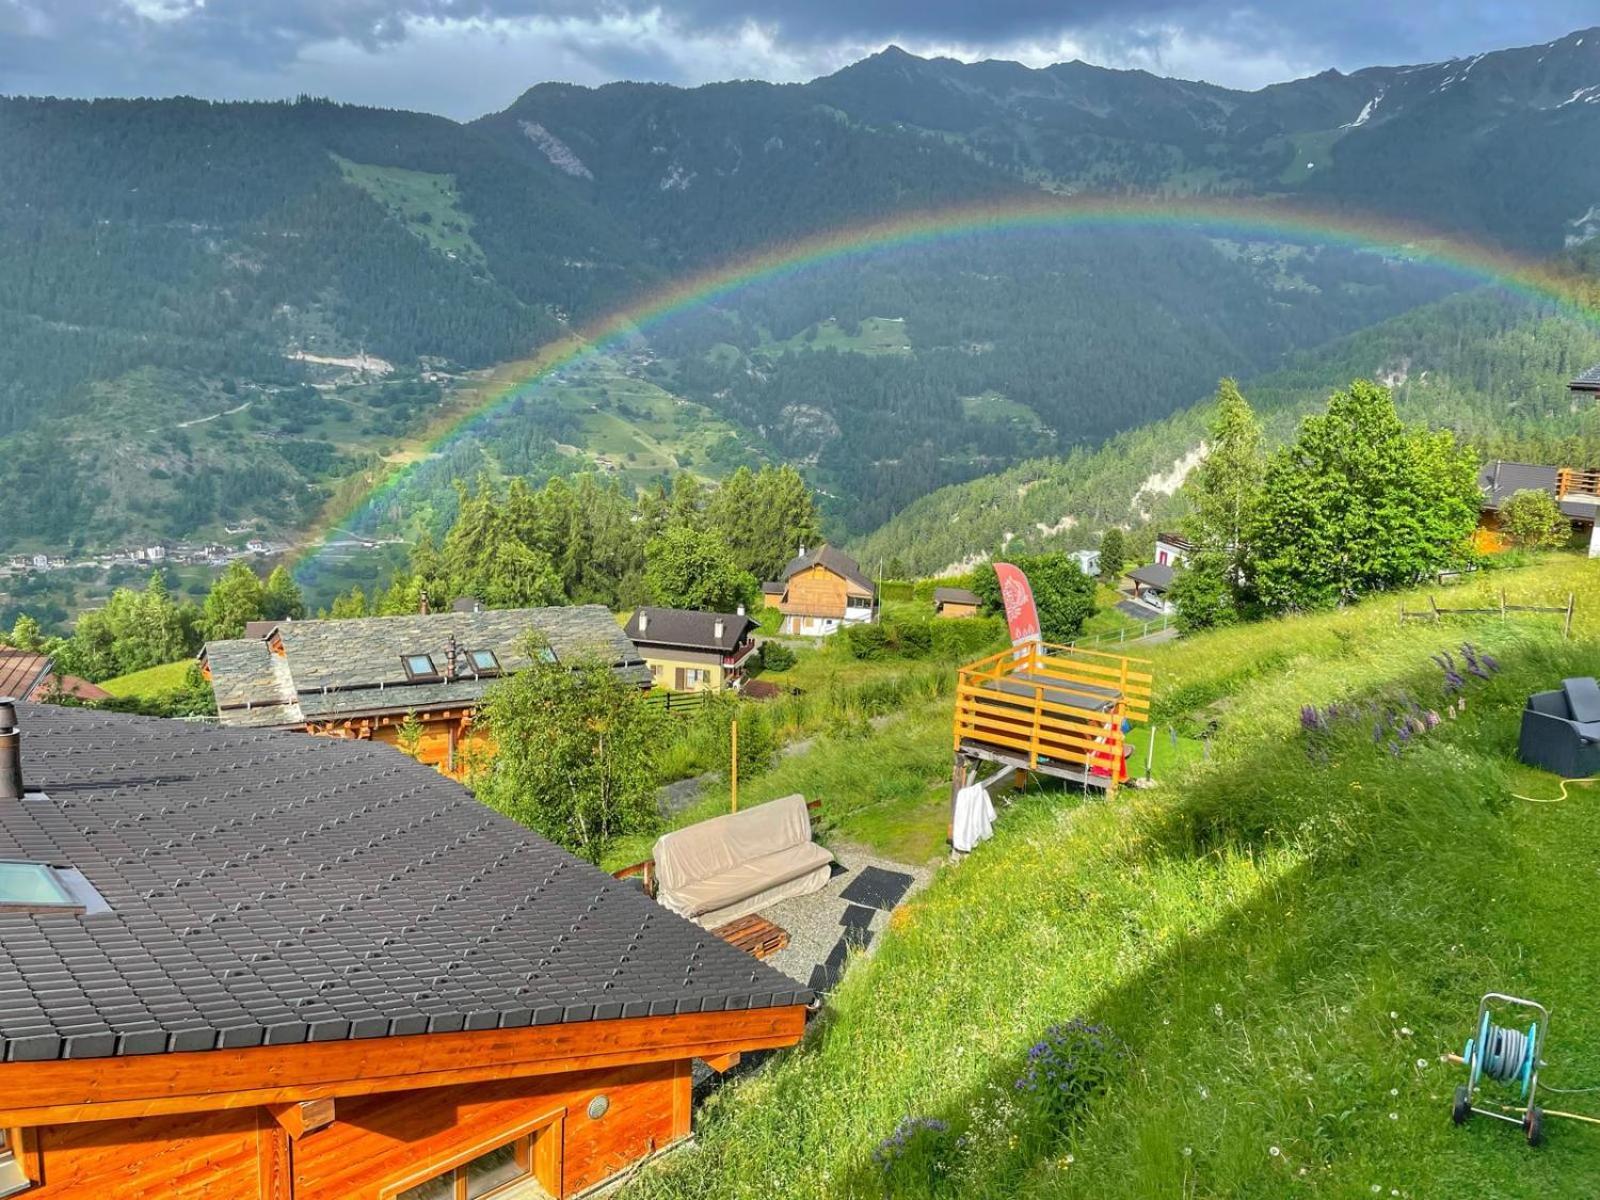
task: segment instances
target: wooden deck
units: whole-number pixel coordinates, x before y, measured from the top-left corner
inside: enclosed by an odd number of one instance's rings
[[[961,786],[967,765],[983,760],[1115,791],[1128,748],[1123,725],[1148,722],[1153,677],[1145,660],[1068,646],[1031,644],[1000,652],[963,667],[959,672],[952,743],[957,760],[956,787]]]

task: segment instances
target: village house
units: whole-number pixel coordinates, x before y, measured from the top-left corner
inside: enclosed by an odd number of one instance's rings
[[[1561,514],[1570,521],[1573,534],[1587,544],[1589,557],[1600,557],[1600,524],[1595,520],[1600,507],[1600,470],[1563,467],[1496,460],[1485,465],[1479,473],[1479,484],[1483,494],[1478,526],[1474,536],[1474,546],[1482,552],[1491,553],[1504,549],[1508,543],[1501,530],[1500,509],[1510,497],[1523,490],[1544,491],[1554,499]],[[1600,377],[1600,367],[1594,371]]]
[[[634,611],[624,631],[647,665],[654,686],[677,692],[714,691],[743,686],[747,666],[757,649],[753,634],[758,625],[741,611],[733,614],[699,612],[645,606]]]
[[[43,654],[14,648],[0,647],[0,696],[36,701],[42,701],[60,696],[68,696],[85,701],[109,698],[109,693],[83,678],[55,672],[52,658]]]
[[[781,607],[785,586],[782,581],[763,581],[761,587],[763,606],[770,608],[777,608]]]
[[[1099,549],[1080,549],[1070,552],[1069,556],[1073,559],[1083,574],[1091,578],[1099,577],[1100,571],[1101,555]]]
[[[48,706],[0,704],[0,1189],[40,1200],[267,1198],[275,1200],[526,1200],[582,1194],[690,1136],[693,1061],[724,1071],[744,1053],[797,1043],[813,993],[475,800],[465,788],[404,757],[368,744]]]
[[[877,590],[853,558],[830,546],[825,545],[809,553],[803,545],[797,557],[788,564],[783,574],[784,591],[777,606],[783,614],[779,632],[790,635],[827,636],[845,625],[873,621],[876,613]]]
[[[1131,569],[1126,575],[1128,582],[1127,592],[1132,599],[1152,609],[1154,613],[1168,615],[1176,612],[1176,605],[1168,598],[1176,569],[1186,563],[1193,550],[1193,544],[1179,533],[1164,532],[1157,535],[1154,551],[1155,562]]]
[[[1592,398],[1600,398],[1600,365],[1596,365],[1581,373],[1569,382],[1568,386],[1570,391],[1577,395],[1581,395]]]
[[[981,606],[981,599],[970,590],[956,587],[936,587],[933,596],[936,617],[944,618],[962,618],[976,616]]]
[[[403,746],[422,762],[458,777],[492,753],[492,747],[474,723],[483,697],[497,679],[529,665],[532,640],[542,643],[541,658],[562,664],[598,657],[629,683],[647,688],[650,672],[607,609],[593,605],[274,623],[266,633],[207,643],[199,656],[216,698],[219,721],[226,726],[290,729],[343,738],[371,739]]]

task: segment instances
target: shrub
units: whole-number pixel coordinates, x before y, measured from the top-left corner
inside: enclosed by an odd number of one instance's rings
[[[864,623],[846,627],[841,634],[847,649],[853,658],[865,661],[875,661],[888,656],[890,648],[887,627],[882,623]]]
[[[1571,529],[1569,521],[1562,515],[1554,499],[1544,489],[1523,489],[1514,493],[1501,507],[1500,514],[1503,529],[1515,546],[1535,549],[1557,547],[1569,540]]]
[[[1042,1038],[1029,1049],[1025,1070],[1015,1083],[1015,1089],[1052,1131],[1059,1132],[1069,1123],[1081,1106],[1105,1089],[1131,1056],[1125,1043],[1105,1026],[1076,1017],[1070,1021],[1049,1027]]]
[[[770,640],[762,643],[759,652],[760,664],[763,670],[777,671],[781,672],[792,668],[798,660],[795,652],[783,643]]]

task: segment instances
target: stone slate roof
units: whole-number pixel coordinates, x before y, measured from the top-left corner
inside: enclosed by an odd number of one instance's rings
[[[1570,389],[1580,391],[1600,391],[1600,364],[1583,371],[1568,384]]]
[[[761,590],[764,595],[781,595],[785,589],[785,584],[781,581],[763,581],[760,585]]]
[[[642,607],[633,613],[624,631],[627,637],[638,646],[671,647],[730,655],[758,624],[747,616],[650,607]],[[646,630],[640,630],[641,613],[648,618]],[[716,623],[720,620],[722,624],[722,637],[716,637]]]
[[[871,594],[876,594],[875,584],[862,573],[856,560],[829,545],[823,545],[817,549],[795,557],[785,568],[783,577],[786,582],[800,571],[819,564]]]
[[[270,639],[249,638],[209,642],[203,651],[222,723],[239,726],[271,727],[378,713],[399,713],[478,703],[495,678],[472,675],[465,652],[491,649],[507,674],[528,665],[527,640],[532,631],[542,635],[561,662],[595,655],[612,664],[622,678],[641,687],[649,685],[649,672],[607,608],[595,605],[470,612],[446,612],[388,617],[283,622],[274,631],[285,653],[273,654]],[[462,654],[458,679],[413,682],[404,671],[402,655],[430,653],[441,671],[446,670],[448,645],[453,636]]]
[[[1543,490],[1555,498],[1558,488],[1558,467],[1498,460],[1485,464],[1479,474],[1479,486],[1484,491],[1483,509],[1496,512],[1506,500],[1520,490]],[[1592,521],[1596,515],[1595,502],[1570,496],[1558,501],[1558,508],[1566,517]]]
[[[953,603],[951,604],[981,605],[981,599],[973,592],[967,589],[952,587],[936,587],[933,597],[936,604]]]
[[[0,802],[0,857],[81,870],[110,912],[0,913],[0,1061],[84,1058],[354,1039],[809,1003],[810,991],[476,801],[466,789],[385,745],[37,705],[18,705],[27,798]]]
[[[1166,564],[1148,564],[1128,572],[1128,577],[1155,590],[1163,592],[1169,588],[1174,576],[1173,566]]]

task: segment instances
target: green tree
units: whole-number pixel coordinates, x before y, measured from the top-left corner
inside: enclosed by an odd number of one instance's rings
[[[473,783],[482,801],[591,862],[598,862],[618,836],[654,830],[659,821],[655,795],[665,715],[635,687],[619,679],[608,665],[595,661],[558,664],[541,662],[535,648],[532,665],[495,685],[487,696],[482,716],[490,737],[499,748],[491,767]]]
[[[1530,548],[1552,548],[1565,544],[1571,536],[1571,523],[1560,511],[1555,499],[1542,489],[1523,489],[1514,493],[1500,507],[1501,528],[1515,545]]]
[[[368,615],[368,603],[365,593],[359,585],[354,585],[348,593],[341,593],[335,596],[327,616],[336,619],[360,618]]]
[[[45,640],[41,625],[35,618],[23,613],[17,617],[9,634],[0,639],[0,643],[22,650],[37,653],[42,647]]]
[[[1253,411],[1231,378],[1220,381],[1206,440],[1206,455],[1185,483],[1184,494],[1191,507],[1182,528],[1194,547],[1187,566],[1175,577],[1171,599],[1178,605],[1181,628],[1192,630],[1232,623],[1254,606],[1249,590],[1251,545],[1249,534],[1259,505],[1265,458],[1261,429]]]
[[[647,550],[644,584],[655,603],[668,607],[706,611],[733,612],[738,605],[752,604],[759,588],[754,576],[739,567],[722,537],[713,530],[699,530],[683,525],[674,525],[649,543]]]
[[[1100,573],[1103,578],[1114,582],[1122,575],[1126,560],[1125,533],[1119,526],[1111,526],[1102,533],[1100,552]]]
[[[247,622],[263,619],[265,615],[265,594],[261,581],[245,562],[235,559],[214,584],[204,603],[202,624],[207,640],[218,640],[242,637]]]
[[[1095,582],[1080,570],[1075,560],[1062,551],[1028,556],[1014,556],[1009,560],[1025,573],[1031,586],[1039,616],[1041,633],[1046,642],[1069,643],[1080,634],[1083,624],[1095,611]],[[982,598],[987,611],[998,614],[1004,611],[998,582],[993,566],[987,565],[975,570],[970,578],[970,587]]]
[[[707,525],[725,539],[738,566],[759,579],[776,579],[785,565],[793,558],[800,544],[815,545],[821,542],[820,522],[812,492],[798,471],[789,465],[763,467],[757,473],[742,465],[709,497],[706,510]]]
[[[81,614],[70,639],[49,641],[46,648],[54,657],[59,671],[97,681],[190,657],[198,650],[200,615],[193,605],[175,603],[160,571],[153,572],[144,590],[116,588],[104,607]]]
[[[279,565],[270,573],[263,590],[263,618],[270,620],[299,620],[305,616],[305,605],[303,595],[298,585],[286,567]]]
[[[1374,591],[1401,585],[1460,561],[1466,555],[1481,501],[1474,458],[1457,445],[1452,434],[1406,428],[1399,419],[1388,390],[1357,380],[1348,390],[1332,395],[1325,413],[1306,418],[1294,443],[1275,453],[1268,461],[1260,504],[1247,536],[1253,547],[1252,586],[1269,611],[1322,607],[1344,602]]]

